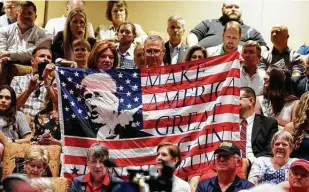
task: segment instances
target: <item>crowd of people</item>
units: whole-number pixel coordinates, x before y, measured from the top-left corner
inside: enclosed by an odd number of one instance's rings
[[[6,144],[11,143],[33,143],[24,156],[24,169],[26,177],[14,174],[4,179],[2,188],[13,191],[55,191],[54,183],[42,176],[48,175],[48,164],[50,157],[46,148],[47,145],[62,145],[59,117],[57,83],[54,73],[57,66],[106,70],[113,69],[128,69],[149,68],[193,61],[237,51],[240,53],[240,97],[239,101],[240,115],[240,145],[230,141],[223,141],[214,152],[216,158],[206,166],[192,174],[184,181],[176,176],[172,178],[172,191],[235,191],[248,190],[257,191],[253,185],[270,184],[277,185],[278,189],[293,192],[309,192],[309,154],[307,150],[309,146],[309,55],[301,55],[288,47],[289,32],[287,27],[283,25],[272,26],[270,33],[272,45],[267,45],[259,31],[243,23],[241,6],[238,1],[225,0],[222,6],[222,16],[218,19],[206,19],[198,24],[189,33],[184,42],[185,19],[178,15],[173,15],[167,18],[167,31],[169,38],[166,43],[159,35],[147,35],[139,24],[128,21],[128,7],[126,1],[107,1],[106,17],[111,23],[107,25],[100,25],[95,31],[84,10],[86,1],[72,0],[66,2],[66,15],[48,21],[44,29],[34,24],[38,12],[33,1],[14,1],[4,0],[4,15],[0,17],[0,153],[1,160]],[[108,148],[102,144],[93,144],[87,151],[87,165],[90,171],[85,175],[74,178],[70,191],[95,191],[120,189],[122,180],[110,174],[104,162],[109,156]],[[162,164],[170,162],[175,170],[181,162],[181,151],[174,143],[164,142],[157,147],[156,165],[159,175],[162,174]],[[31,73],[10,79],[12,64],[31,65]],[[247,173],[242,170],[243,159],[250,161]],[[151,191],[148,185],[140,187],[144,191]]]

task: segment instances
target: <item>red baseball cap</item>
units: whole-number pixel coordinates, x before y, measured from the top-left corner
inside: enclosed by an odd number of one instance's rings
[[[295,161],[291,164],[290,169],[291,169],[295,167],[299,166],[303,168],[308,172],[309,172],[309,162],[308,161],[303,159],[300,159]]]

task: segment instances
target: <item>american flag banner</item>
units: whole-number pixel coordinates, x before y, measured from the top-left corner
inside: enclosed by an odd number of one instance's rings
[[[114,159],[118,167],[112,170],[121,175],[125,175],[127,166],[150,168],[155,164],[157,145],[163,141],[169,141],[180,147],[182,154],[182,161],[176,172],[178,176],[185,178],[191,173],[203,167],[205,163],[214,159],[214,151],[222,140],[230,140],[239,141],[239,112],[240,64],[238,51],[220,56],[190,62],[153,68],[137,69],[98,70],[57,67],[57,77],[59,90],[59,105],[63,142],[64,163],[62,167],[64,176],[69,179],[87,173],[87,150],[93,143],[100,142],[106,145],[110,152],[110,158]]]

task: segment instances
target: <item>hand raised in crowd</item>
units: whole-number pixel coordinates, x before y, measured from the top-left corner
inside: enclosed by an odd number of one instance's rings
[[[52,73],[56,68],[54,64],[47,64],[43,72],[43,75],[42,75],[44,82],[45,86],[47,86],[51,85],[52,82],[51,81],[53,78],[50,77],[53,76]]]
[[[39,135],[38,138],[38,144],[43,145],[50,145],[54,139],[49,132],[47,133],[42,134],[44,135]]]
[[[0,65],[6,65],[8,61],[10,58],[8,57],[1,57],[0,60]]]
[[[41,83],[39,80],[38,74],[35,74],[30,80],[28,86],[28,92],[29,92],[31,93],[39,87]]]

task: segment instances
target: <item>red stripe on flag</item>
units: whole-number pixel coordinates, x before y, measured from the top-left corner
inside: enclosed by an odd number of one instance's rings
[[[190,140],[196,140],[200,136],[204,134],[212,134],[215,132],[219,132],[223,131],[230,132],[239,132],[239,123],[225,122],[223,123],[207,125],[202,129],[198,131],[194,132],[190,132],[179,135],[172,135],[161,137],[155,137],[136,139],[130,139],[114,141],[112,140],[100,141],[93,139],[90,143],[88,138],[87,142],[85,142],[85,139],[81,138],[66,137],[64,138],[65,146],[73,147],[88,148],[95,143],[102,143],[110,150],[128,149],[146,147],[153,147],[164,141],[169,141],[175,143],[177,143],[184,138],[190,138]]]
[[[215,66],[222,63],[232,62],[236,60],[238,60],[240,55],[238,51],[233,51],[235,52],[227,53],[228,54],[212,57],[207,58],[201,60],[188,62],[175,65],[170,65],[162,66],[151,68],[145,68],[141,69],[141,77],[146,77],[153,74],[159,74],[163,75],[164,74],[168,74],[172,72],[175,73],[180,72],[184,70],[186,71],[189,70],[194,70],[207,67],[214,66]]]
[[[171,97],[166,96],[165,100],[160,102],[158,101],[155,102],[155,99],[152,103],[143,104],[142,108],[144,112],[146,111],[150,111],[166,109],[171,109],[183,107],[205,103],[215,101],[219,96],[228,95],[232,95],[236,93],[237,96],[240,91],[240,87],[223,87],[221,91],[215,92],[199,95],[191,96],[187,96],[183,99],[178,98],[177,94],[173,97],[169,96]]]
[[[178,115],[171,118],[172,117],[165,117],[161,119],[147,120],[143,121],[143,127],[144,129],[148,129],[159,128],[169,126],[179,126],[186,125],[191,123],[200,122],[205,122],[209,115],[210,116],[214,114],[214,110],[212,109],[211,111],[207,111],[199,113],[193,113],[186,116],[180,116]],[[216,108],[215,114],[218,115],[227,113],[230,114],[234,113],[235,114],[239,114],[239,108],[238,108],[234,105],[226,105],[220,106],[219,104]]]
[[[212,75],[210,75],[196,79],[185,80],[178,82],[174,82],[171,80],[167,80],[167,82],[162,82],[162,84],[158,85],[153,85],[143,86],[142,89],[142,94],[143,94],[164,93],[174,91],[186,89],[197,87],[201,87],[201,86],[219,82],[223,81],[228,77],[240,77],[240,70],[236,68],[233,68],[228,71],[223,72]]]

